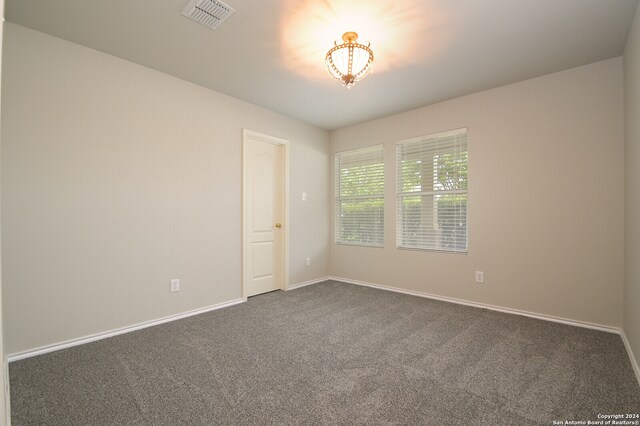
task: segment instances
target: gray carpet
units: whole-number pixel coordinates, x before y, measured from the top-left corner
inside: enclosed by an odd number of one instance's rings
[[[598,420],[598,414],[640,413],[640,391],[620,336],[601,332],[335,282],[327,282],[288,292],[279,291],[251,298],[247,303],[10,364],[12,424],[33,425],[323,424],[550,425],[555,420]]]

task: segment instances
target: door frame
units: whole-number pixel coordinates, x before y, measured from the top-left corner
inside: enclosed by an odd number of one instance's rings
[[[248,267],[246,262],[247,256],[248,233],[247,208],[247,165],[246,147],[248,140],[252,140],[276,145],[280,147],[279,156],[279,161],[282,166],[279,172],[281,174],[280,185],[278,189],[282,195],[281,206],[283,227],[282,244],[280,255],[280,265],[278,265],[282,274],[282,279],[281,290],[288,290],[289,286],[289,215],[289,141],[283,139],[246,129],[243,129],[243,145],[242,162],[243,166],[242,195],[242,213],[243,217],[242,236],[242,299],[247,300]]]

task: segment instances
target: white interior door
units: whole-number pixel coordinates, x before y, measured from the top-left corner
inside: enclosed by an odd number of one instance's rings
[[[284,288],[284,226],[284,194],[285,190],[284,179],[285,154],[286,146],[261,135],[245,131],[244,150],[244,228],[245,232],[244,245],[244,298],[275,290]]]

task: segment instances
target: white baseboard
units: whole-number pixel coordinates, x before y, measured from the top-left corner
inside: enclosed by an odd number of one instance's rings
[[[636,377],[640,385],[640,368],[634,355],[633,351],[623,330],[619,328],[536,313],[448,297],[394,287],[355,280],[340,277],[328,276],[304,282],[290,285],[287,290],[292,290],[330,280],[395,292],[410,295],[506,313],[524,316],[547,321],[618,334],[621,336],[632,365]],[[9,380],[8,369],[8,363],[103,339],[200,314],[246,302],[246,299],[237,299],[190,311],[104,332],[41,347],[30,350],[8,355],[4,361],[5,377],[7,384]],[[7,417],[9,412],[9,391],[5,394],[7,406]]]
[[[632,367],[634,371],[637,380],[640,386],[640,368],[636,359],[634,355],[633,351],[624,331],[620,332],[624,344],[630,359]]]
[[[329,280],[331,278],[328,276],[324,277],[322,277],[317,279],[311,280],[304,282],[291,285],[290,284],[287,290],[287,291],[292,290],[303,287],[322,282]]]
[[[559,317],[531,312],[510,308],[475,302],[444,296],[440,296],[422,292],[410,290],[389,286],[332,276],[331,280],[390,291],[400,293],[426,298],[490,310],[534,318],[554,322],[612,333],[620,334],[623,332],[620,328],[591,323]]]
[[[45,346],[13,354],[7,355],[7,363],[16,361],[72,347],[115,336],[169,322],[220,309],[246,302],[246,299],[241,298],[189,311],[182,313],[140,323],[120,328],[98,333]]]
[[[246,302],[246,298],[234,300],[178,314],[136,324],[129,326],[90,335],[36,348],[21,352],[11,354],[6,357],[6,364],[8,367],[8,363],[64,349],[123,334],[161,324],[185,318],[196,315]],[[328,276],[300,283],[289,285],[287,290],[291,290],[329,280]]]
[[[624,331],[620,328],[608,326],[586,322],[525,311],[459,299],[393,287],[344,278],[331,276],[330,279],[336,281],[363,286],[394,292],[426,298],[458,304],[528,317],[553,322],[617,334],[621,336],[623,342],[628,355],[637,380],[640,386],[640,368]]]
[[[474,307],[487,309],[500,312],[518,315],[558,323],[612,333],[619,334],[621,337],[630,360],[634,374],[640,386],[640,368],[624,331],[620,328],[569,319],[514,309],[448,297],[388,286],[332,276],[330,279],[336,281],[363,286],[410,295],[437,300]]]

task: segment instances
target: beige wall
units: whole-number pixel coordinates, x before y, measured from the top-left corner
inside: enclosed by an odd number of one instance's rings
[[[622,58],[605,61],[486,91],[332,132],[332,150],[336,152],[361,146],[385,143],[385,249],[353,247],[332,244],[331,271],[334,276],[615,327],[622,326],[623,258],[623,105]],[[395,144],[398,140],[463,127],[468,127],[469,173],[468,255],[400,250],[395,249]],[[484,271],[485,284],[474,284],[474,270]],[[439,84],[435,80],[424,84]]]
[[[640,364],[640,218],[640,72],[640,7],[638,7],[632,29],[629,36],[624,54],[625,119],[625,258],[624,318],[624,330],[634,353],[637,363]]]
[[[242,128],[247,128],[291,141],[290,284],[294,284],[328,275],[329,222],[328,209],[329,136],[326,131],[152,70],[12,24],[6,24],[2,103],[2,240],[6,351],[10,354],[227,301],[241,298],[241,165]],[[182,292],[169,294],[169,279],[180,278]],[[308,192],[308,202],[300,201],[300,192]],[[312,256],[312,267],[305,267],[306,256]]]
[[[290,279],[291,284],[331,275],[616,327],[623,323],[623,105],[622,60],[617,58],[464,97],[332,132],[332,151],[384,143],[387,161],[385,249],[338,246],[329,243],[330,161],[328,133],[283,116],[117,58],[8,23],[5,47],[2,141],[2,240],[6,352],[13,353],[226,301],[241,297],[241,128],[247,128],[291,140],[291,212]],[[394,145],[397,140],[462,127],[470,129],[469,255],[395,250]],[[631,301],[627,300],[625,329],[637,349],[639,337]],[[182,292],[170,295],[167,286],[170,278],[181,278]],[[626,299],[638,300],[638,286],[631,286],[627,269]],[[629,43],[624,67],[638,67],[637,53],[633,60]],[[485,271],[485,284],[473,284],[474,270]],[[304,257],[312,257],[312,267],[304,267]],[[308,192],[308,202],[300,201],[300,192]]]

